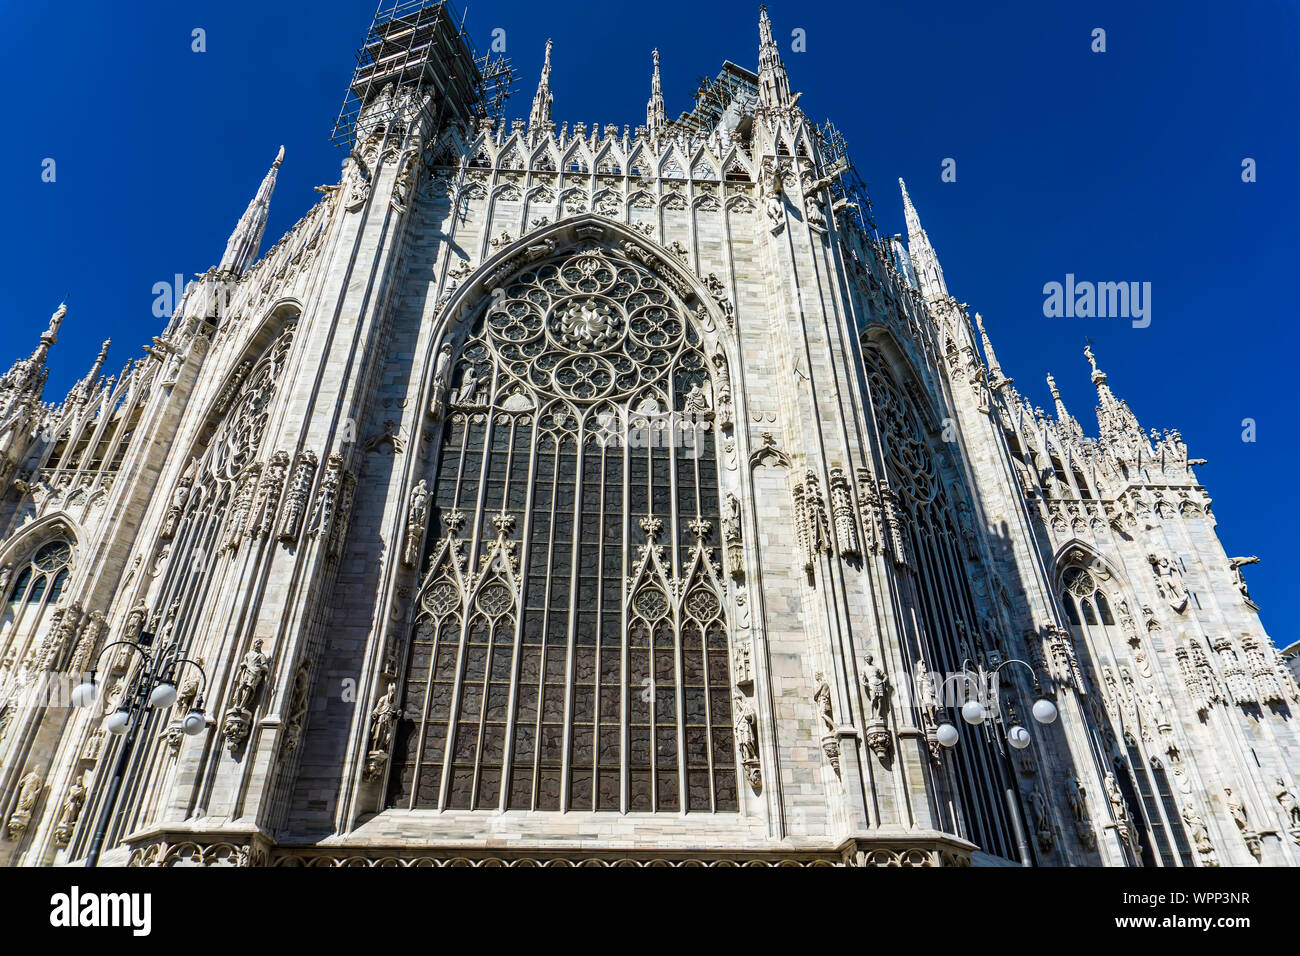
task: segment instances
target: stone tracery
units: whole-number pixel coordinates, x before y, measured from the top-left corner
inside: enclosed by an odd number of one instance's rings
[[[435,515],[408,670],[389,798],[397,805],[417,807],[719,812],[738,808],[732,713],[714,414],[707,400],[715,368],[677,291],[641,262],[588,242],[518,273],[484,309],[456,363],[438,474],[431,487]]]

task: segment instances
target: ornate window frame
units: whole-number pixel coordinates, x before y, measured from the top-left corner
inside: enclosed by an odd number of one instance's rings
[[[721,440],[732,402],[722,349],[710,355],[689,285],[634,240],[610,243],[605,228],[566,224],[578,241],[557,254],[556,240],[533,236],[521,263],[509,258],[484,285],[500,289],[491,299],[456,297],[474,315],[473,330],[433,403],[446,428],[433,487],[434,507],[387,804],[407,808],[724,812],[739,810],[728,643],[730,596],[720,565]],[[681,427],[691,454],[676,442]]]

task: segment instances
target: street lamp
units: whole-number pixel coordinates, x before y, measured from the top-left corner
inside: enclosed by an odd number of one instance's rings
[[[973,676],[967,669],[968,661],[964,661],[961,673],[952,675],[943,682],[945,693],[948,680],[959,679],[968,691],[972,682],[976,687],[976,696],[965,701],[960,710],[962,720],[973,726],[985,725],[986,719],[997,728],[1003,725],[1000,703],[991,708],[985,704],[988,688],[1003,667],[1014,663],[1026,667],[1030,674],[1036,699],[1031,709],[1034,721],[1045,725],[1054,722],[1058,715],[1056,705],[1042,692],[1033,668],[1021,659],[1011,659],[1000,664],[989,673],[981,665]],[[1022,866],[1032,866],[1032,854],[1026,837],[1022,811],[1015,786],[1006,777],[1007,754],[999,742],[998,752],[1001,758],[997,763],[1020,857]],[[1006,741],[1013,750],[1022,751],[1030,746],[1033,736],[1016,715],[1009,701],[1010,723],[1006,730]],[[936,728],[935,736],[941,746],[948,749],[955,747],[961,736],[954,721],[946,720]],[[1014,781],[1014,769],[1010,777]]]
[[[107,718],[106,729],[112,734],[123,737],[86,860],[86,867],[97,866],[104,840],[114,814],[123,779],[146,711],[166,709],[174,704],[177,698],[177,679],[182,668],[188,664],[198,669],[201,679],[199,691],[188,714],[181,721],[182,732],[190,736],[201,735],[206,728],[207,720],[202,708],[202,693],[206,686],[206,672],[198,662],[182,656],[176,642],[153,655],[146,649],[152,642],[152,635],[141,633],[139,641],[121,640],[105,646],[95,658],[95,667],[86,681],[74,688],[71,698],[74,707],[90,707],[98,697],[97,670],[104,653],[117,646],[128,646],[140,655],[143,665],[136,673],[133,686],[128,688],[114,712]]]
[[[1022,660],[1012,659],[1001,663],[989,673],[980,667],[975,675],[968,674],[964,661],[962,672],[945,679],[943,689],[945,693],[948,680],[959,679],[968,687],[973,681],[976,686],[977,696],[966,701],[960,708],[961,719],[973,726],[980,726],[991,716],[993,724],[1001,724],[1002,719],[998,709],[990,710],[983,701],[983,689],[988,686],[990,677],[995,677],[1001,669],[1009,664],[1020,664],[1028,669],[1033,680],[1036,699],[1031,709],[1032,716],[1036,722],[1046,725],[1056,721],[1058,714],[1057,706],[1041,690],[1032,667]],[[1024,750],[1029,746],[1032,738],[1028,729],[1018,721],[1011,724],[1006,735],[1008,744],[1015,750]],[[936,737],[942,746],[950,749],[956,745],[961,737],[956,723],[946,720],[936,728]]]

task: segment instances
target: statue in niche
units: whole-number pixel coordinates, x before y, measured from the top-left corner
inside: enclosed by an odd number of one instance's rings
[[[259,638],[254,641],[252,647],[240,663],[235,676],[235,686],[230,705],[236,709],[251,712],[255,703],[257,694],[269,672],[269,659],[262,652],[263,640]]]
[[[933,721],[937,712],[939,701],[934,675],[930,671],[924,659],[918,659],[916,669],[916,683],[919,702],[924,713]]]
[[[1193,803],[1189,801],[1184,805],[1181,815],[1191,835],[1193,844],[1202,857],[1203,866],[1217,866],[1217,862],[1214,858],[1214,849],[1205,820],[1196,809]]]
[[[819,672],[815,675],[816,686],[813,697],[814,701],[817,705],[818,714],[823,726],[823,733],[828,736],[834,733],[834,726],[832,692],[830,685],[823,673]]]
[[[138,640],[148,618],[149,610],[144,598],[142,596],[128,613],[124,624],[122,638],[123,640],[132,641]]]
[[[1053,833],[1045,797],[1039,788],[1035,786],[1029,796],[1031,812],[1034,827],[1040,851],[1044,853],[1050,852],[1054,842]]]
[[[415,567],[419,560],[419,546],[428,518],[428,509],[429,495],[426,481],[422,478],[413,489],[409,508],[406,545],[403,562],[407,567]]]
[[[381,777],[391,749],[393,729],[400,713],[396,703],[396,684],[389,682],[386,693],[376,702],[369,715],[368,736],[369,743],[365,774],[366,780],[375,780]]]
[[[61,847],[67,845],[78,821],[87,797],[90,773],[88,769],[72,779],[62,804],[55,832],[56,844]]]
[[[1087,820],[1087,813],[1086,796],[1078,776],[1072,775],[1067,782],[1067,798],[1070,805],[1072,814],[1077,821]]]
[[[1286,784],[1283,778],[1279,777],[1275,779],[1276,789],[1275,794],[1288,821],[1288,826],[1293,828],[1300,827],[1300,803],[1297,799],[1296,795]]]
[[[864,659],[866,665],[862,679],[870,709],[872,719],[883,722],[889,710],[890,682],[884,670],[875,664],[873,654],[867,653]]]
[[[452,352],[452,347],[449,342],[442,346],[436,361],[432,387],[430,414],[435,420],[440,419],[445,412],[446,397],[449,380]]]
[[[11,840],[17,841],[30,824],[34,809],[43,787],[43,779],[37,771],[32,770],[19,779],[17,790],[18,795],[15,808],[7,823],[7,829]]]
[[[470,365],[466,367],[461,384],[453,398],[454,404],[464,405],[473,403],[477,395],[479,383],[475,366]]]
[[[757,760],[756,715],[752,706],[746,698],[740,695],[735,696],[735,723],[736,745],[737,751],[743,763]]]
[[[1129,825],[1129,812],[1121,790],[1118,785],[1117,779],[1113,771],[1107,771],[1103,781],[1103,785],[1116,825],[1116,829],[1125,845],[1131,845],[1131,833]]]
[[[1244,806],[1240,799],[1235,796],[1231,788],[1225,788],[1225,804],[1231,818],[1243,834],[1249,830],[1248,820]]]

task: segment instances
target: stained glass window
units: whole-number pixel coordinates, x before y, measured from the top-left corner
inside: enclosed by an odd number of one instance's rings
[[[676,295],[651,271],[592,246],[520,274],[486,307],[462,349],[446,393],[446,420],[434,488],[434,508],[391,779],[390,803],[406,808],[702,812],[738,809],[725,596],[719,568],[719,491],[709,363],[698,333]]]

